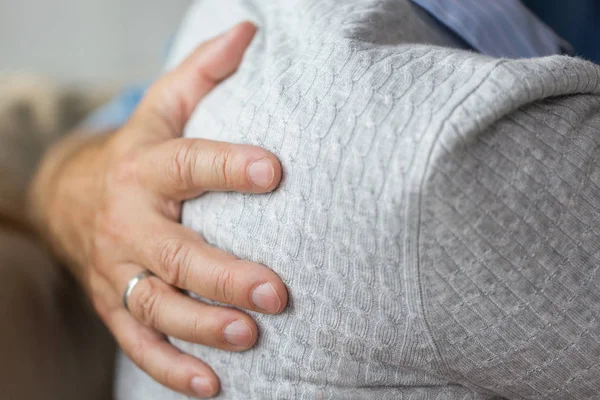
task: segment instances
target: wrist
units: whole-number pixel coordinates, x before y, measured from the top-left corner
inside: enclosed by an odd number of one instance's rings
[[[31,224],[60,259],[70,265],[82,265],[85,261],[86,250],[89,246],[85,238],[85,232],[81,232],[77,227],[88,226],[93,215],[85,211],[94,209],[92,204],[97,200],[93,193],[98,193],[105,156],[104,148],[111,134],[91,135],[84,133],[73,133],[55,144],[44,157],[29,189],[28,198],[28,215]]]

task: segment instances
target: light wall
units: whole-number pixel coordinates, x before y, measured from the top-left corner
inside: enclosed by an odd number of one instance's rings
[[[160,72],[169,40],[175,33],[181,18],[190,1],[185,0],[0,0],[0,73],[24,71],[42,74],[63,82],[120,85],[150,79]]]

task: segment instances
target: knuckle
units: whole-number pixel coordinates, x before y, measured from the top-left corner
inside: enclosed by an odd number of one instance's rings
[[[101,210],[97,212],[93,224],[93,228],[92,236],[88,238],[83,250],[87,256],[87,260],[96,270],[105,270],[114,267],[113,262],[120,254],[127,249],[125,243],[129,243],[131,235],[129,233],[130,228],[126,220],[120,216],[118,210],[112,209],[110,210]]]
[[[129,354],[132,360],[138,365],[142,366],[146,365],[145,359],[147,352],[147,345],[146,341],[142,340],[137,340],[132,344],[130,349]]]
[[[235,290],[234,275],[229,268],[218,268],[215,273],[214,286],[215,284],[214,292],[217,298],[228,304],[232,304],[235,296]]]
[[[106,208],[98,212],[95,219],[97,231],[95,237],[101,238],[108,237],[117,238],[121,235],[124,230],[124,222],[123,218],[119,214],[117,210],[111,207],[112,208]]]
[[[187,141],[183,141],[167,160],[166,168],[167,179],[176,187],[193,187],[193,178],[197,160],[195,147],[193,146],[192,142]]]
[[[109,176],[116,182],[121,183],[129,183],[137,180],[138,176],[139,157],[136,152],[128,152],[121,157],[118,162],[116,162],[110,170]]]
[[[180,367],[186,364],[187,355],[183,353],[180,353],[167,365],[165,369],[157,379],[163,385],[177,392],[184,393],[188,392],[188,383],[186,377],[186,371]]]
[[[88,259],[89,257],[89,270],[93,270],[101,272],[110,271],[112,268],[112,263],[104,258],[104,248],[106,247],[103,242],[101,242],[99,238],[95,238],[93,244],[90,246]]]
[[[237,178],[234,172],[233,163],[234,165],[234,158],[232,150],[228,147],[224,147],[214,153],[211,166],[220,184],[227,189],[233,189],[236,185]]]
[[[189,329],[191,338],[194,343],[201,343],[204,336],[204,333],[206,329],[200,317],[196,316],[193,316],[190,321],[190,325]]]
[[[160,291],[155,289],[152,285],[139,285],[138,292],[135,302],[140,321],[147,326],[152,327],[157,326],[157,322],[159,315],[159,311],[162,297]]]
[[[170,239],[164,240],[158,245],[158,255],[157,257],[162,273],[163,280],[167,283],[174,286],[182,287],[187,280],[187,275],[189,270],[190,260],[190,252],[189,250],[183,241],[176,239]]]
[[[180,391],[181,389],[180,385],[178,383],[178,376],[177,369],[176,365],[169,365],[164,373],[163,384],[167,387],[168,387],[177,391]]]

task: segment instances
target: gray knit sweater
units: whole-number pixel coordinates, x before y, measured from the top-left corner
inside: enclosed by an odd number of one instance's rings
[[[208,362],[222,379],[222,398],[233,399],[536,399],[600,399],[600,164],[600,69],[581,60],[563,57],[528,60],[498,60],[458,50],[404,0],[207,0],[195,3],[179,35],[170,65],[176,64],[199,42],[242,19],[254,19],[261,28],[238,73],[203,101],[186,130],[186,136],[256,144],[271,150],[281,159],[285,172],[282,186],[270,195],[208,194],[185,205],[184,223],[205,236],[206,240],[243,258],[266,264],[279,274],[290,289],[291,305],[281,316],[254,315],[262,332],[257,348],[237,354],[173,340],[178,347]],[[120,399],[179,399],[183,397],[160,387],[122,357],[118,371],[117,388]]]

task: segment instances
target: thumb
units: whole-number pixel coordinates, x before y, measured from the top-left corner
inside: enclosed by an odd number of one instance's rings
[[[199,45],[179,66],[166,74],[150,88],[134,114],[130,122],[134,124],[138,123],[145,127],[144,131],[146,135],[151,132],[164,138],[170,138],[180,136],[187,122],[200,100],[220,82],[228,77],[236,71],[248,46],[255,34],[256,26],[249,22],[242,22],[225,33]]]

